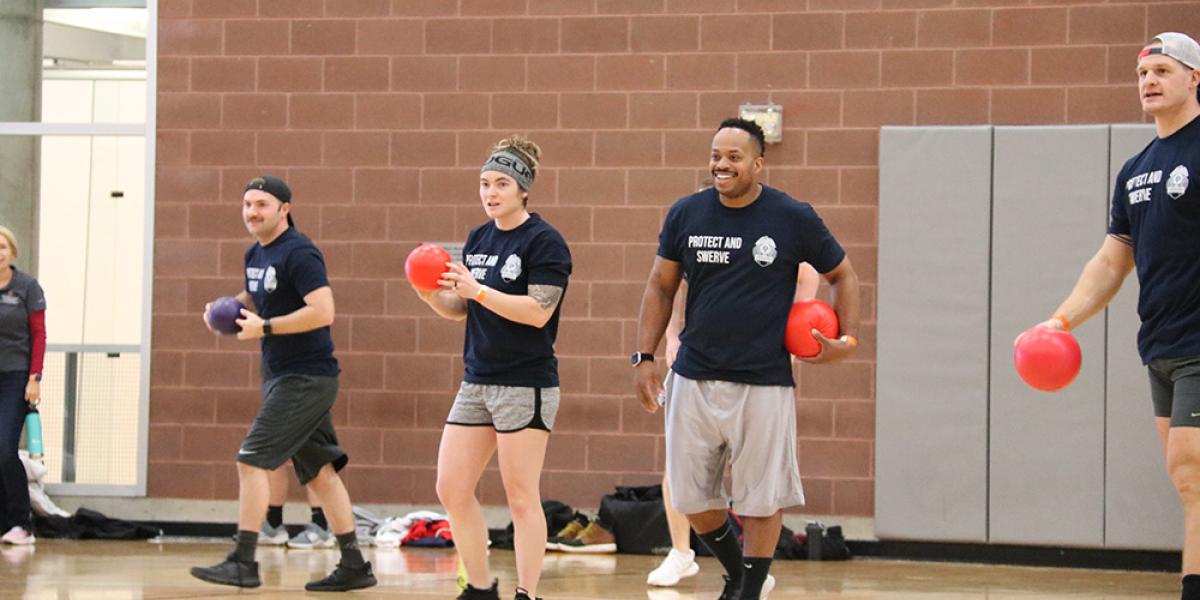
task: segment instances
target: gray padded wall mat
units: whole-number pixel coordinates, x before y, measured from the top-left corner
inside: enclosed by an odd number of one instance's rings
[[[988,291],[990,213],[991,127],[882,128],[880,146],[879,250],[875,533],[881,538],[986,542]]]
[[[1053,394],[1032,390],[1020,380],[1013,366],[1013,339],[1024,329],[1049,317],[1059,302],[1069,293],[1086,261],[1096,252],[1107,218],[1108,127],[996,127],[995,134],[993,205],[990,420],[989,538],[991,542],[1098,546],[1103,544],[1104,492],[1104,319],[1089,324],[1076,333],[1084,354],[1083,369],[1070,387]]]
[[[1146,372],[1136,351],[1136,336],[1140,321],[1136,312],[1138,281],[1135,273],[1130,275],[1107,311],[1107,357],[1106,515],[1106,545],[1111,547],[1178,550],[1182,548],[1182,511],[1175,491],[1166,473],[1163,454],[1155,427]],[[1126,160],[1141,150],[1155,135],[1153,125],[1119,125],[1111,127],[1110,191],[1117,173]]]

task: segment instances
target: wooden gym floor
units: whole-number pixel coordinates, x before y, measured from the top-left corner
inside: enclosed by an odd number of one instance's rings
[[[42,540],[34,547],[0,547],[0,568],[4,574],[0,597],[27,600],[133,600],[340,597],[326,594],[305,594],[303,583],[324,576],[337,562],[336,550],[288,550],[266,547],[259,550],[260,571],[265,585],[252,591],[203,583],[189,576],[189,567],[217,563],[229,550],[232,544],[181,540],[168,543]],[[846,562],[778,561],[771,571],[780,581],[770,598],[905,600],[1114,599],[1178,599],[1177,574],[1016,567],[858,559]],[[713,559],[701,559],[701,573],[672,589],[654,589],[644,586],[645,574],[656,565],[660,557],[619,555],[586,556],[551,553],[547,557],[539,595],[548,598],[599,599],[620,598],[656,600],[713,599],[721,592],[720,567]],[[360,598],[455,598],[456,558],[452,550],[435,549],[373,550],[366,551],[381,585],[351,594]],[[515,576],[512,552],[492,551],[492,566],[501,581],[502,598],[510,598]]]

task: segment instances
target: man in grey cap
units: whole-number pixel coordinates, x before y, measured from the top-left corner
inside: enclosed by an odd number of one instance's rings
[[[1200,44],[1185,34],[1170,32],[1157,35],[1138,54],[1136,67],[1142,109],[1155,119],[1157,138],[1124,164],[1116,179],[1107,235],[1101,247],[1085,267],[1073,290],[1050,319],[1038,325],[1068,331],[1101,311],[1116,294],[1129,272],[1136,268],[1140,286],[1138,312],[1142,322],[1138,337],[1138,351],[1148,370],[1156,424],[1165,453],[1167,469],[1181,499],[1185,517],[1185,538],[1182,568],[1182,600],[1200,600],[1200,184],[1191,181],[1200,171]]]

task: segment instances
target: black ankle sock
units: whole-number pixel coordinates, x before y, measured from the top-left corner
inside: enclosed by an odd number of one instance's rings
[[[283,506],[269,506],[268,509],[266,518],[269,525],[273,528],[277,528],[282,525],[283,513]]]
[[[758,600],[761,593],[761,589],[765,581],[772,562],[772,558],[754,557],[746,557],[743,559],[744,567],[744,574],[742,582],[741,595],[743,599],[749,598],[754,600]]]
[[[341,552],[341,565],[348,567],[360,567],[365,563],[359,547],[355,530],[350,532],[336,535],[337,544]]]
[[[1182,579],[1182,587],[1181,600],[1200,600],[1200,574],[1187,574]]]
[[[255,555],[259,532],[255,531],[239,530],[237,534],[236,543],[236,547],[231,556],[239,562],[250,563],[255,561]]]
[[[732,580],[741,581],[743,576],[742,553],[737,534],[728,520],[714,531],[698,534],[699,538],[724,567]]]
[[[328,525],[322,507],[313,507],[311,510],[311,521],[323,529],[328,529]]]

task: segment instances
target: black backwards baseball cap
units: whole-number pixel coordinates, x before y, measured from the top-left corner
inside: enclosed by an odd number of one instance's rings
[[[250,180],[245,187],[244,192],[251,190],[258,190],[266,192],[275,197],[283,203],[290,203],[292,195],[289,187],[283,180],[277,177],[269,175],[261,175]],[[290,227],[295,227],[290,211],[288,217],[288,223]]]

